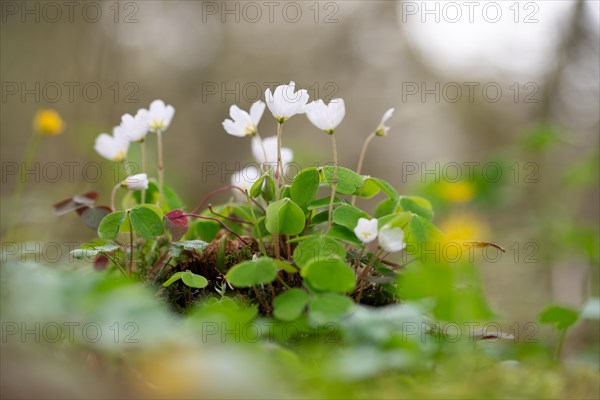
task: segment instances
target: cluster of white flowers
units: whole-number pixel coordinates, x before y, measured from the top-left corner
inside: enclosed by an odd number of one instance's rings
[[[161,100],[154,100],[148,109],[141,108],[133,117],[130,113],[122,116],[120,125],[113,128],[113,134],[101,133],[96,139],[94,147],[97,152],[103,157],[111,161],[120,162],[126,159],[130,144],[134,142],[142,142],[149,133],[162,133],[169,127],[175,112],[174,106],[167,105]],[[126,179],[122,184],[122,186],[132,190],[146,190],[149,182],[145,173],[132,176]]]
[[[319,129],[331,135],[345,117],[345,104],[343,99],[338,98],[332,99],[328,105],[321,99],[308,103],[309,97],[308,92],[304,89],[296,91],[295,82],[291,80],[290,84],[277,86],[273,92],[268,88],[265,92],[266,106],[279,124],[283,124],[291,117],[298,114],[306,114],[309,121]],[[232,104],[230,110],[230,119],[225,119],[222,124],[228,134],[239,137],[252,136],[252,152],[256,161],[262,165],[273,166],[277,165],[277,136],[262,139],[258,134],[258,125],[265,109],[265,103],[259,99],[251,107],[249,113]],[[231,184],[248,190],[261,175],[255,166],[250,166],[232,176]],[[389,109],[384,115],[381,122],[375,132],[381,136],[387,135],[389,128],[383,124],[391,117],[394,109]],[[281,154],[282,168],[293,160],[293,153],[291,149],[281,147]]]
[[[96,139],[94,149],[102,156],[112,161],[123,161],[126,157],[129,146],[129,143],[143,141],[149,132],[163,132],[168,128],[175,112],[173,106],[167,105],[161,100],[156,100],[151,103],[149,109],[139,109],[135,116],[128,114],[122,116],[120,125],[115,127],[112,135],[104,133],[100,134]]]
[[[407,244],[404,241],[404,231],[399,227],[395,227],[387,224],[378,230],[378,221],[374,217],[373,219],[359,218],[357,225],[354,230],[355,234],[362,243],[366,244],[371,242],[378,238],[379,245],[384,251],[391,252],[397,252],[403,250]]]

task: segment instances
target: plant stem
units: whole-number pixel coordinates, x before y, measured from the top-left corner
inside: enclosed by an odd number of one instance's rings
[[[359,159],[356,172],[360,175],[361,173],[362,168],[367,149],[370,143],[375,136],[376,136],[374,132],[372,132],[365,140],[363,144],[359,158]],[[351,204],[355,206],[356,200],[356,196],[354,196],[353,195]]]
[[[115,205],[116,193],[119,188],[121,185],[121,183],[117,183],[113,188],[111,194],[111,210],[114,212],[116,210]]]
[[[327,230],[331,229],[333,220],[333,206],[336,192],[337,182],[338,165],[337,150],[336,142],[335,137],[333,131],[330,136],[331,136],[332,147],[333,153],[333,161],[334,165],[332,181],[332,187],[329,208],[328,226]]]
[[[128,269],[128,273],[131,274],[133,267],[133,256],[134,248],[133,233],[133,229],[131,221],[130,213],[128,210],[127,217],[129,222],[130,236],[130,255],[129,260],[130,260]]]
[[[261,165],[263,172],[266,172],[268,169],[268,156],[261,136],[260,136],[257,131],[256,135],[261,145],[261,147],[263,151],[264,161]]]
[[[555,353],[555,359],[556,361],[560,361],[560,357],[562,352],[562,348],[564,344],[566,337],[567,329],[561,329],[559,332],[559,336],[557,345]]]
[[[254,226],[259,240],[259,244],[262,252],[265,257],[269,257],[268,256],[261,233],[260,235],[260,228],[251,201],[249,194],[246,194],[247,201],[249,206],[251,215],[252,217]]]
[[[382,251],[378,250],[373,256],[365,268],[358,277],[356,285],[359,289],[359,291],[357,295],[356,302],[359,303],[362,296],[362,291],[363,293],[364,286],[362,286],[362,282],[364,278],[367,274],[372,268],[375,262],[378,258]]]
[[[163,199],[164,171],[163,153],[162,138],[162,131],[158,129],[157,134],[157,144],[158,154],[157,169],[159,188],[159,206],[162,206]]]
[[[188,214],[184,214],[180,216],[175,218],[176,219],[180,218],[191,217],[208,220],[214,221],[218,223],[225,229],[230,233],[235,236],[246,245],[249,243],[238,234],[232,230],[222,221],[216,218],[208,217],[196,214],[190,213]]]
[[[147,173],[147,165],[146,148],[146,144],[145,140],[141,139],[143,140],[140,143],[141,154],[142,162],[142,173]],[[141,204],[145,203],[146,194],[146,190],[144,189],[141,194]]]
[[[290,289],[292,289],[283,279],[280,275],[277,275],[277,278],[280,283],[289,290]]]
[[[20,215],[21,203],[22,193],[23,195],[25,181],[21,175],[17,181],[13,196],[13,200],[10,215],[6,241],[12,241],[16,227],[17,219]],[[42,137],[34,132],[29,141],[25,150],[22,160],[21,167],[23,170],[27,170],[27,166],[33,161]]]
[[[276,175],[278,191],[278,199],[280,199],[282,189],[284,184],[283,177],[283,169],[281,153],[282,129],[283,123],[278,123],[277,128],[277,168]]]
[[[123,268],[112,256],[105,252],[101,252],[99,253],[103,255],[106,257],[114,264],[115,264],[124,275],[126,278],[130,278],[129,277],[127,273]]]
[[[199,212],[204,206],[208,201],[212,197],[222,192],[233,189],[238,190],[245,195],[247,195],[246,191],[238,186],[233,185],[229,185],[215,190],[206,195],[206,196],[202,201],[192,212],[192,214]],[[257,205],[264,213],[265,209],[255,199],[251,199],[253,203]]]

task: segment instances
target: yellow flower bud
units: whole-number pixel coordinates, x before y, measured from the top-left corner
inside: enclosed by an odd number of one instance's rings
[[[60,115],[57,111],[50,109],[42,109],[36,113],[33,123],[34,130],[39,134],[45,136],[53,136],[61,134],[64,130],[65,126],[64,122]]]

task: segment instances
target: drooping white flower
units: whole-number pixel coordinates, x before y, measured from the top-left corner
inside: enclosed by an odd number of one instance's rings
[[[121,186],[127,189],[132,190],[147,190],[149,182],[148,178],[146,173],[142,173],[127,177],[122,183]]]
[[[231,119],[225,119],[222,124],[226,132],[234,136],[243,137],[249,135],[255,135],[257,132],[257,126],[264,112],[265,107],[265,103],[259,100],[252,104],[249,113],[241,109],[235,105],[230,106],[230,115]]]
[[[252,152],[255,159],[258,163],[273,166],[277,164],[277,136],[262,139],[258,137],[252,137]],[[284,168],[288,164],[293,160],[293,152],[291,149],[282,147],[281,150],[282,164]]]
[[[406,247],[406,243],[404,241],[404,232],[401,228],[397,227],[393,227],[388,224],[388,225],[383,226],[379,232],[379,246],[384,250],[388,252],[397,252],[402,250]]]
[[[270,88],[266,89],[265,94],[266,103],[269,109],[277,121],[281,123],[285,122],[287,119],[297,114],[302,114],[306,112],[309,96],[307,91],[303,89],[296,92],[295,89],[295,82],[291,81],[288,85],[281,85],[276,87],[272,94]]]
[[[384,114],[379,125],[377,127],[374,133],[378,136],[387,136],[389,131],[390,127],[386,126],[385,124],[387,121],[393,114],[395,110],[394,108],[389,108]]]
[[[253,166],[249,166],[233,174],[231,180],[231,185],[236,186],[248,192],[249,192],[255,182],[261,177],[262,173],[257,167]],[[234,196],[238,202],[245,202],[246,198],[243,193],[236,189],[233,189]]]
[[[123,133],[121,127],[114,127],[112,136],[106,133],[102,133],[96,138],[94,148],[101,156],[112,161],[118,162],[122,161],[126,158],[129,146],[129,142]]]
[[[120,129],[125,137],[131,142],[138,142],[144,140],[149,130],[148,122],[145,114],[146,110],[141,109],[136,113],[135,117],[129,114],[122,115]]]
[[[150,105],[149,110],[141,109],[139,112],[144,120],[145,119],[148,125],[150,131],[155,133],[159,131],[164,132],[169,127],[175,112],[174,106],[166,105],[164,101],[160,100],[154,100]]]
[[[337,126],[341,123],[345,115],[345,105],[343,99],[336,98],[330,101],[329,105],[327,105],[320,99],[309,104],[306,113],[310,122],[318,128],[330,134],[334,131]]]
[[[359,218],[357,225],[354,230],[354,232],[357,237],[361,242],[366,244],[371,242],[377,238],[377,231],[378,223],[377,219],[373,219]]]

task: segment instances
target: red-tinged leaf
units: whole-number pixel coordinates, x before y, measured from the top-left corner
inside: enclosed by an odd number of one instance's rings
[[[82,220],[86,226],[95,231],[97,230],[99,225],[102,220],[107,214],[111,213],[111,208],[104,206],[91,207],[93,208],[86,207],[80,210],[79,208],[77,211],[80,216],[81,216]]]
[[[60,201],[56,203],[52,206],[55,215],[60,216],[72,211],[77,211],[81,214],[87,207],[92,207],[97,199],[99,195],[95,192],[88,192],[81,195],[76,195],[66,199]]]
[[[177,209],[178,210],[173,210],[165,214],[165,225],[171,234],[173,241],[177,241],[181,239],[185,234],[189,228],[189,224],[187,218],[183,216],[185,211]]]
[[[93,263],[93,266],[96,271],[102,271],[106,269],[109,263],[109,259],[104,255],[100,254],[98,254],[95,259]]]

